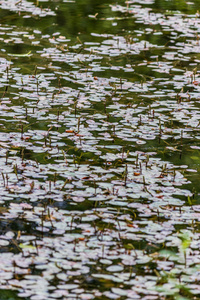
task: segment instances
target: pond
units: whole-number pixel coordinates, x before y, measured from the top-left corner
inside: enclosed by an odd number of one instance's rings
[[[0,4],[0,93],[1,97],[0,110],[0,174],[0,299],[48,300],[53,299],[149,299],[198,299],[200,295],[199,283],[200,277],[200,189],[199,182],[200,160],[200,31],[200,0],[190,2],[166,0],[41,0],[2,0]]]

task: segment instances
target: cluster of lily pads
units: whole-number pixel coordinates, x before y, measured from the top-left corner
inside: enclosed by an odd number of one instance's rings
[[[52,17],[52,30],[13,24],[9,18],[0,24],[1,31],[0,42],[0,86],[1,90],[0,121],[0,226],[0,286],[2,290],[17,291],[18,297],[33,300],[64,299],[198,299],[200,272],[199,229],[200,212],[198,189],[200,123],[199,102],[199,44],[200,20],[198,12],[187,14],[177,11],[157,10],[154,1],[120,1],[111,5],[104,1],[97,6],[98,11],[87,14],[86,21],[93,24],[88,35],[77,31],[77,37],[65,35],[61,26],[53,23],[60,11],[75,8],[78,2],[59,0],[56,7],[51,1],[38,1],[34,2],[9,0],[0,2],[0,8],[21,22],[28,19],[41,21]]]

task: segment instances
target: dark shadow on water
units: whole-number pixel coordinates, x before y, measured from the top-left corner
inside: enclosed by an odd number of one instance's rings
[[[26,300],[28,300],[28,298],[22,298],[17,296],[17,292],[15,291],[5,290],[1,290],[0,288],[0,299],[3,300],[23,300],[21,299]]]

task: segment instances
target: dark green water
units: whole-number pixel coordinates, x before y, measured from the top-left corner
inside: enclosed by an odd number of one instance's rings
[[[0,229],[0,299],[48,300],[53,299],[163,299],[170,300],[199,299],[200,254],[199,250],[200,190],[199,186],[200,156],[200,78],[199,74],[200,50],[200,1],[103,1],[78,0],[74,1],[27,1],[5,0],[0,2],[0,111]]]

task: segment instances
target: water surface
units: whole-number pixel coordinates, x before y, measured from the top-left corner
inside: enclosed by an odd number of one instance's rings
[[[0,264],[1,298],[38,300],[59,299],[197,299],[199,295],[200,254],[199,249],[199,176],[200,122],[199,103],[200,95],[199,78],[200,46],[199,42],[200,26],[199,1],[106,1],[79,0],[75,1],[25,1],[6,0],[0,2],[0,91],[1,95],[0,138],[0,220],[1,226],[0,247]]]

